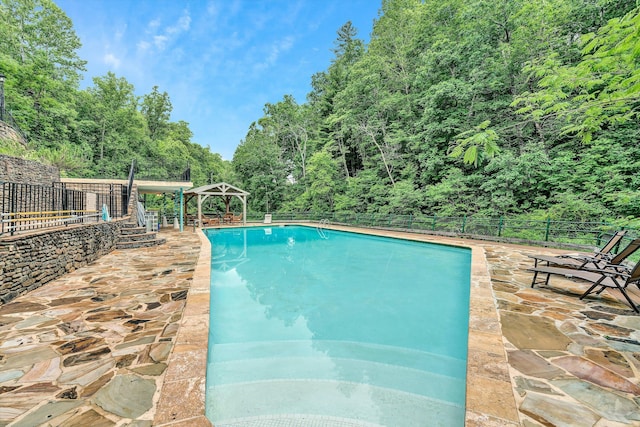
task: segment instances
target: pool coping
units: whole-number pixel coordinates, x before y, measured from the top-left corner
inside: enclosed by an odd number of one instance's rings
[[[443,244],[471,249],[471,273],[465,426],[519,426],[520,422],[507,361],[499,315],[496,305],[484,248],[467,240],[424,234],[376,229],[327,225],[329,229],[433,243]],[[210,264],[211,244],[202,229],[197,229],[201,246],[191,285],[159,398],[153,424],[157,426],[185,427],[213,426],[205,416],[206,367],[209,321]],[[278,223],[271,226],[290,225],[316,226],[312,224],[296,223]],[[257,227],[265,224],[252,224]]]

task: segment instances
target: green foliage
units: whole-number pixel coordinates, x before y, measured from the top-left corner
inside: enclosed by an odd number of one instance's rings
[[[458,138],[463,138],[456,140],[457,144],[450,153],[450,156],[456,158],[460,156],[464,153],[463,162],[466,164],[472,164],[477,168],[479,159],[483,157],[490,158],[495,156],[500,151],[497,143],[499,138],[497,132],[488,128],[491,122],[487,120],[476,126],[475,129],[464,132],[458,135]]]
[[[626,0],[548,0],[543,2],[476,0],[383,0],[367,46],[350,21],[339,27],[328,69],[314,73],[306,103],[298,103],[290,94],[264,106],[264,115],[251,126],[230,163],[193,142],[188,122],[170,122],[171,97],[157,87],[139,98],[129,81],[112,73],[94,78],[92,87],[78,91],[79,74],[85,64],[77,55],[80,43],[67,16],[49,0],[1,0],[0,5],[0,71],[7,76],[5,91],[8,107],[29,138],[29,147],[0,142],[0,152],[39,157],[61,168],[66,176],[125,176],[133,158],[147,171],[159,176],[183,171],[189,164],[195,186],[227,180],[250,192],[249,207],[254,211],[331,211],[364,214],[521,216],[527,218],[567,220],[604,219],[631,225],[640,214],[640,157],[638,119],[640,84],[640,9]],[[221,209],[214,200],[208,209]]]
[[[622,17],[612,19],[595,32],[584,34],[581,40],[582,44],[581,57],[578,63],[564,63],[558,55],[553,55],[540,62],[533,62],[525,68],[531,79],[537,82],[538,90],[520,94],[514,101],[514,106],[520,106],[519,113],[528,115],[536,119],[549,118],[561,121],[563,132],[569,135],[576,135],[585,143],[591,142],[597,134],[606,128],[637,120],[639,116],[640,94],[640,69],[637,65],[640,54],[640,39],[638,31],[640,27],[640,8],[635,8]]]
[[[242,188],[252,194],[248,200],[250,208],[255,211],[266,212],[278,210],[283,206],[288,185],[289,187],[288,170],[281,157],[282,152],[275,140],[275,136],[266,129],[254,123],[243,142],[239,145],[234,154],[233,163],[234,171],[242,183]]]
[[[333,59],[326,70],[311,76],[312,90],[302,106],[286,95],[278,104],[267,104],[258,132],[271,149],[251,148],[265,154],[247,159],[248,139],[240,147],[232,165],[246,185],[258,189],[256,182],[273,181],[271,165],[277,164],[290,179],[281,193],[284,208],[291,210],[331,210],[358,213],[464,215],[517,215],[575,219],[637,215],[638,160],[636,117],[638,80],[637,10],[622,0],[552,0],[541,2],[477,0],[469,3],[461,0],[384,0],[366,47],[349,21],[338,30]],[[301,146],[295,129],[304,129],[305,144]],[[582,146],[573,134],[592,144]]]
[[[28,137],[28,148],[0,143],[0,151],[14,155],[28,156],[59,167],[63,176],[126,178],[132,159],[136,159],[144,175],[167,178],[179,175],[190,165],[194,184],[201,184],[218,177],[233,178],[230,165],[222,161],[221,157],[198,145],[191,142],[192,134],[185,122],[173,123],[169,121],[172,106],[168,94],[154,87],[151,93],[138,98],[132,84],[112,73],[93,79],[93,85],[83,91],[78,90],[79,72],[84,71],[85,61],[80,59],[77,52],[81,45],[70,19],[51,0],[1,0],[0,5],[0,72],[6,75],[5,88],[6,106]]]
[[[291,202],[284,207],[285,210],[295,211],[330,212],[334,210],[334,196],[341,184],[337,179],[338,173],[338,164],[327,151],[318,151],[309,159],[308,174],[307,178],[310,183],[304,192]]]

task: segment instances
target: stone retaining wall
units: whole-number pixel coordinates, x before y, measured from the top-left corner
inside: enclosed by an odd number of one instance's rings
[[[21,134],[8,124],[0,120],[0,139],[7,139],[16,141],[23,145],[27,145],[27,142]]]
[[[71,226],[56,230],[47,230],[41,233],[4,238],[0,243],[0,304],[10,301],[18,296],[37,288],[69,272],[86,265],[113,250],[118,239],[123,221],[112,222],[78,226]]]
[[[59,169],[53,166],[45,165],[37,162],[0,154],[0,181],[32,184],[37,185],[50,185],[54,182],[60,182],[60,174]]]

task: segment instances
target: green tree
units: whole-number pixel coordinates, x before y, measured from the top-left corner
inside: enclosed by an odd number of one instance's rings
[[[50,0],[3,0],[0,4],[0,51],[2,55],[12,59],[23,65],[38,62],[45,62],[53,65],[51,77],[55,80],[71,81],[75,83],[79,82],[79,72],[84,71],[86,62],[80,59],[77,52],[82,45],[73,28],[72,21]]]
[[[93,152],[94,172],[101,176],[122,176],[128,169],[131,160],[137,157],[140,159],[145,157],[144,147],[148,147],[144,118],[138,110],[138,99],[134,92],[134,87],[124,78],[119,78],[110,71],[106,76],[93,78],[94,86],[87,89],[79,107],[82,117],[84,138],[91,145]],[[141,155],[133,155],[137,151],[142,151]]]
[[[169,96],[166,92],[159,93],[158,86],[154,86],[151,93],[143,96],[141,107],[141,111],[146,120],[151,140],[159,140],[164,134],[169,123],[172,106]]]
[[[281,155],[282,151],[275,141],[275,137],[269,131],[254,123],[249,130],[245,140],[241,142],[234,154],[232,162],[235,173],[242,183],[242,188],[251,193],[249,200],[250,209],[267,212],[279,209],[285,201],[286,186],[289,185],[287,168]]]
[[[527,69],[532,79],[537,80],[538,91],[523,93],[514,101],[514,105],[521,107],[518,112],[536,120],[549,118],[562,120],[564,133],[577,136],[584,142],[589,143],[597,133],[608,127],[631,121],[637,121],[640,104],[640,69],[637,65],[640,51],[640,41],[637,30],[640,26],[640,9],[636,8],[622,17],[613,19],[595,33],[586,34],[582,38],[583,47],[581,60],[576,64],[563,64],[559,55],[552,55],[541,62],[533,62]]]
[[[308,172],[308,176],[309,184],[304,192],[293,201],[287,204],[285,209],[295,211],[332,212],[334,209],[334,196],[341,185],[338,176],[339,167],[337,163],[327,151],[321,150],[313,154],[309,161]]]

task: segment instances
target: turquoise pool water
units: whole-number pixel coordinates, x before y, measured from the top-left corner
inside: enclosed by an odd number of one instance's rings
[[[310,227],[278,226],[206,230],[212,244],[211,301],[206,400],[206,416],[217,426],[319,425],[334,426],[464,426],[464,415],[471,252],[467,249],[327,230],[322,234]]]

